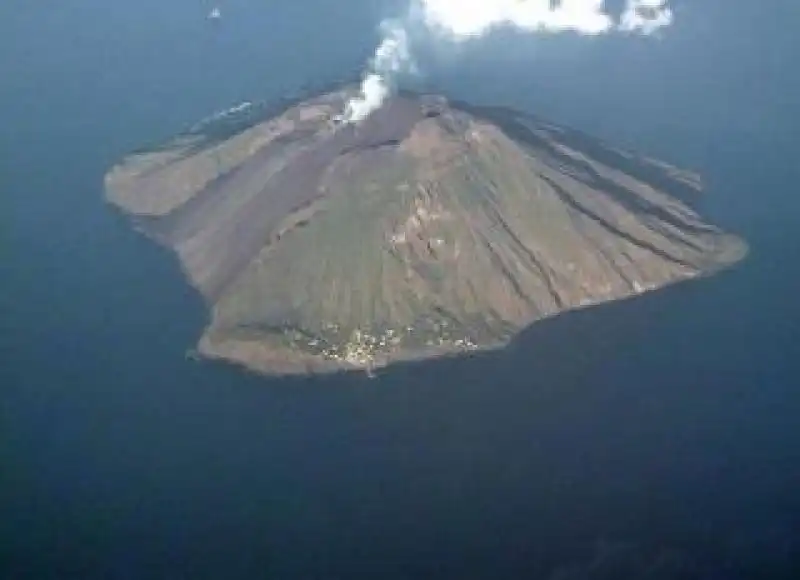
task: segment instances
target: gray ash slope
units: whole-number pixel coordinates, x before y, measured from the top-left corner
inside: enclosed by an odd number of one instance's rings
[[[211,322],[200,342],[200,352],[272,374],[381,366],[400,359],[419,358],[505,344],[526,325],[560,312],[629,296],[711,272],[740,260],[747,251],[743,241],[702,220],[695,207],[701,190],[698,176],[663,163],[611,147],[579,132],[507,109],[473,107],[437,96],[401,93],[357,126],[335,121],[353,90],[348,88],[295,103],[280,113],[252,106],[214,119],[160,147],[132,154],[106,175],[108,199],[134,217],[141,230],[177,252],[188,279],[203,294],[211,310]]]

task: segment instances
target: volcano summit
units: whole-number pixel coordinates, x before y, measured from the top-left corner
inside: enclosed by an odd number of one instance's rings
[[[133,153],[106,175],[107,199],[130,215],[144,233],[175,251],[191,284],[201,292],[212,313],[197,350],[204,356],[229,360],[272,375],[381,367],[398,360],[423,358],[503,345],[530,323],[568,310],[619,299],[716,271],[744,257],[746,243],[704,222],[693,208],[699,198],[700,180],[692,173],[606,145],[579,132],[512,111],[459,104],[434,95],[399,94],[358,125],[336,121],[355,90],[350,88],[307,99],[276,114],[257,105],[241,106],[202,123],[163,146]]]

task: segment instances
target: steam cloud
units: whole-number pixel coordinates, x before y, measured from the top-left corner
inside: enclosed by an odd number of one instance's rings
[[[384,21],[381,25],[383,37],[370,63],[368,71],[361,82],[360,95],[348,101],[343,117],[345,121],[357,122],[363,119],[380,106],[393,89],[395,76],[400,72],[414,71],[414,65],[410,55],[408,35],[402,23],[395,21]]]
[[[349,101],[342,116],[343,121],[357,123],[381,106],[394,89],[397,74],[414,70],[407,30],[413,25],[421,24],[426,31],[452,42],[462,42],[481,37],[500,26],[512,27],[525,32],[546,32],[553,33],[571,31],[586,35],[596,35],[617,31],[649,35],[673,22],[673,14],[666,0],[626,0],[626,6],[617,21],[605,11],[605,0],[561,0],[555,3],[550,0],[412,0],[405,18],[399,21],[386,21],[381,25],[383,36],[361,83],[360,94]]]

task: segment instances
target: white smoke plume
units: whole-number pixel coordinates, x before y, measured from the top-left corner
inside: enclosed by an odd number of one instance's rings
[[[380,106],[393,89],[394,80],[397,73],[414,71],[414,67],[409,48],[408,35],[402,23],[394,21],[384,21],[381,26],[383,33],[383,37],[369,65],[368,71],[361,83],[360,94],[349,101],[343,115],[343,120],[350,122],[357,122],[363,119]]]
[[[618,30],[649,35],[673,22],[673,14],[668,4],[669,0],[626,0],[626,6],[618,21],[606,12],[604,0],[460,0],[410,0],[409,11],[403,20],[382,22],[383,36],[361,84],[360,93],[347,104],[342,119],[347,122],[358,122],[380,107],[394,89],[396,75],[414,70],[407,30],[412,24],[421,23],[428,32],[453,42],[460,42],[481,37],[498,27],[505,26],[525,32],[546,32],[553,33],[571,31],[585,35],[598,35]]]

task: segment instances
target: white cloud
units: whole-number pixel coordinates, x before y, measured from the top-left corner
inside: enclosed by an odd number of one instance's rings
[[[442,33],[456,40],[478,37],[495,27],[505,25],[528,31],[544,31],[557,32],[571,30],[585,34],[598,34],[608,31],[613,25],[612,19],[605,13],[603,0],[562,0],[560,4],[554,7],[549,0],[416,0],[416,7],[428,28]]]
[[[673,23],[673,14],[668,4],[667,0],[627,0],[627,5],[620,19],[619,28],[625,31],[638,31],[644,34],[650,34],[661,28],[668,26]]]

